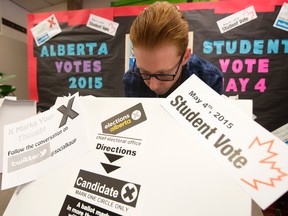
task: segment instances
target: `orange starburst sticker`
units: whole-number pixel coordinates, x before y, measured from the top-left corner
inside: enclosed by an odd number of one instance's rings
[[[286,174],[277,163],[277,159],[278,153],[273,150],[274,139],[264,142],[260,142],[259,138],[257,136],[250,145],[249,148],[250,151],[254,151],[256,157],[259,156],[257,159],[259,163],[258,169],[257,169],[254,174],[253,172],[254,178],[248,180],[248,179],[241,178],[241,182],[242,181],[253,188],[257,190],[259,190],[259,186],[261,185],[265,185],[271,187],[275,187],[276,181],[282,181],[282,178],[287,176],[287,172]],[[265,155],[264,157],[263,159],[263,155]]]

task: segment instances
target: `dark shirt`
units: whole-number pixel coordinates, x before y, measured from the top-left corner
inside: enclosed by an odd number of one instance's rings
[[[223,94],[223,75],[221,71],[217,67],[206,60],[194,54],[192,54],[188,62],[183,66],[181,75],[179,79],[171,89],[164,95],[158,95],[149,88],[145,83],[141,77],[134,75],[130,69],[124,74],[123,79],[124,88],[126,97],[166,97],[193,74],[197,76],[209,86],[219,94]],[[139,73],[139,69],[135,66],[134,73]]]

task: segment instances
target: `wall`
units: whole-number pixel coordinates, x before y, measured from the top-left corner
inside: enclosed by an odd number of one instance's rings
[[[0,5],[1,28],[0,39],[0,71],[7,74],[14,74],[17,76],[12,80],[6,83],[16,86],[16,90],[15,94],[18,99],[28,99],[28,73],[27,60],[28,62],[27,53],[27,34],[15,30],[2,24],[2,17],[19,25],[23,27],[27,27],[27,22],[26,17],[27,11],[14,4],[7,0],[1,0]]]
[[[18,99],[28,99],[28,78],[27,74],[28,72],[27,67],[28,69],[27,56],[27,44],[18,40],[6,36],[0,35],[0,71],[7,74],[16,74],[16,77],[7,82],[7,84],[11,84],[16,86],[16,90],[15,94]]]

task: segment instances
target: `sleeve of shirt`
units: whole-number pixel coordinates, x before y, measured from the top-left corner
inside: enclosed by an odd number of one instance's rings
[[[214,79],[214,83],[211,87],[217,92],[221,95],[222,93],[223,95],[223,77],[218,75],[215,75]]]
[[[211,63],[207,60],[200,57],[195,54],[191,56],[189,68],[191,74],[191,71],[196,75],[209,86],[220,95],[223,94],[223,74],[215,65]]]
[[[122,81],[123,81],[124,89],[125,97],[131,97],[131,87],[132,77],[133,79],[132,74],[130,70],[128,71],[125,73],[124,73]]]

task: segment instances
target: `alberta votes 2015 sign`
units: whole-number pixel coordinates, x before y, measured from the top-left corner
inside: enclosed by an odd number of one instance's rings
[[[256,121],[264,127],[271,131],[288,122],[288,104],[287,100],[288,92],[288,84],[285,78],[288,67],[286,63],[288,48],[288,31],[273,26],[285,0],[278,0],[263,4],[261,0],[245,1],[227,1],[178,4],[179,9],[183,11],[189,23],[189,27],[193,34],[193,53],[209,60],[222,70],[224,77],[224,94],[228,96],[237,96],[241,99],[253,99],[253,113],[257,116]],[[30,98],[38,101],[38,109],[44,111],[54,104],[56,97],[71,94],[78,92],[82,95],[107,96],[118,97],[124,96],[122,77],[125,71],[125,62],[129,61],[125,56],[127,46],[125,36],[129,31],[132,21],[147,6],[132,6],[126,7],[106,8],[35,14],[28,14],[28,25],[29,29],[53,14],[57,18],[62,32],[41,45],[37,46],[30,31],[28,31],[29,78]],[[116,34],[113,36],[86,26],[88,19],[91,14],[111,20],[119,24]],[[226,26],[222,34],[216,22],[252,6],[254,7],[257,17],[250,21],[244,19],[235,21]]]

